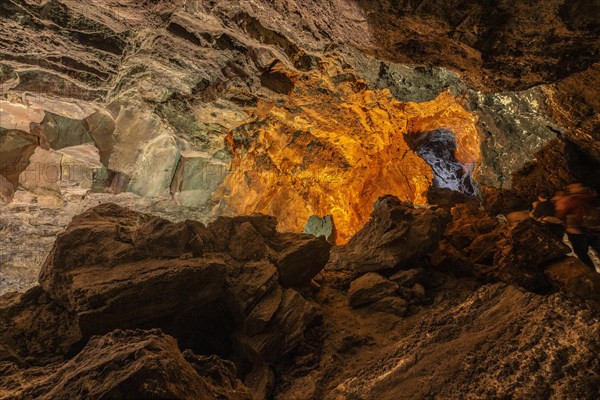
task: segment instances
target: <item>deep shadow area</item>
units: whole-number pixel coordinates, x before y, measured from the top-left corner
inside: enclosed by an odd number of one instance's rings
[[[564,189],[569,183],[580,182],[595,190],[600,192],[600,180],[597,175],[600,170],[600,163],[574,143],[567,140],[557,139],[533,156],[533,161],[527,164],[520,170],[512,175],[512,190],[520,197],[529,201],[536,199],[538,194],[543,191],[551,194]]]

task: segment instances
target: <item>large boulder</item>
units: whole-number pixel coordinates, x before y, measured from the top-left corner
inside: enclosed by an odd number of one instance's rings
[[[567,257],[551,264],[546,270],[545,273],[552,284],[560,290],[585,300],[589,300],[600,309],[600,275],[575,257]]]
[[[124,331],[118,330],[103,336],[97,336],[91,339],[77,356],[62,365],[41,370],[13,371],[0,377],[0,382],[12,399],[37,399],[42,400],[59,399],[182,399],[214,400],[225,398],[235,400],[251,400],[250,391],[235,377],[236,369],[232,364],[214,357],[205,357],[197,356],[188,351],[181,353],[174,338],[166,335],[158,330],[139,331]]]
[[[365,272],[386,270],[407,267],[419,262],[423,257],[436,248],[444,233],[444,229],[449,219],[447,211],[439,209],[416,208],[408,203],[404,203],[395,197],[388,195],[380,198],[375,202],[371,218],[365,225],[346,245],[334,250],[328,268],[352,270],[357,275]]]
[[[276,246],[280,249],[273,258],[279,272],[279,280],[282,285],[286,287],[294,287],[307,283],[320,272],[329,259],[330,244],[322,237],[315,238],[314,236],[306,234],[301,235],[293,234],[283,234],[281,242]]]
[[[324,267],[329,255],[329,244],[323,239],[304,234],[278,233],[274,217],[257,215],[218,219],[207,226],[195,221],[174,222],[129,210],[113,204],[102,204],[75,217],[65,231],[61,233],[43,265],[39,280],[40,286],[0,307],[0,318],[7,328],[0,328],[0,358],[15,359],[22,363],[39,360],[57,361],[75,352],[96,335],[103,335],[115,329],[138,329],[159,328],[176,338],[180,346],[202,354],[234,355],[256,367],[272,364],[301,345],[310,329],[321,322],[321,311],[289,286],[305,284]]]
[[[548,263],[565,257],[570,251],[569,247],[561,241],[550,231],[533,220],[529,219],[506,226],[503,230],[500,242],[498,244],[500,251],[496,254],[491,275],[504,282],[516,284],[526,289],[536,291],[545,290],[550,286],[544,271]]]

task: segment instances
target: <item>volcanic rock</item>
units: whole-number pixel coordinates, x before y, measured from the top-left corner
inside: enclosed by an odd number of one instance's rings
[[[380,299],[371,304],[368,305],[369,309],[376,311],[395,315],[401,317],[405,316],[408,311],[408,303],[403,299],[399,297],[393,296],[389,296]]]
[[[421,281],[425,275],[426,271],[422,268],[414,268],[416,269],[405,270],[399,271],[388,278],[392,281],[403,287],[412,287],[416,283]]]
[[[598,308],[600,305],[600,274],[593,270],[588,266],[584,264],[576,257],[568,257],[551,264],[545,272],[551,283],[560,290],[573,295],[584,300],[591,300]]]
[[[598,316],[567,301],[561,293],[548,297],[525,292],[513,286],[495,284],[481,287],[458,305],[432,314],[420,320],[413,330],[373,360],[356,367],[357,369],[332,387],[331,398],[388,398],[401,399],[424,398],[430,396],[451,399],[461,399],[468,393],[481,398],[495,398],[515,396],[522,398],[544,397],[593,399],[598,388],[597,371],[600,365],[594,355],[599,349],[599,342],[591,338],[600,327]],[[427,376],[427,384],[423,385],[423,376]],[[572,335],[575,330],[581,334]],[[566,325],[568,329],[558,328]]]
[[[315,276],[320,272],[329,259],[329,252],[331,245],[322,237],[315,238],[313,235],[282,235],[283,243],[277,246],[284,247],[274,258],[274,262],[279,272],[279,280],[282,285],[286,287],[293,287],[308,283]]]
[[[549,283],[545,275],[544,270],[548,263],[566,256],[570,252],[570,248],[549,231],[532,220],[525,220],[504,228],[503,236],[498,246],[500,250],[494,260],[493,275],[504,282],[517,284],[529,290],[543,290],[547,288]]]
[[[350,286],[348,294],[350,306],[354,308],[375,302],[394,293],[398,288],[397,284],[374,272],[370,272],[353,281]]]
[[[241,382],[235,379],[235,367],[216,358],[197,357],[188,351],[182,355],[174,339],[157,330],[140,331],[126,331],[116,330],[106,335],[93,337],[78,355],[62,365],[52,367],[43,372],[28,370],[3,375],[0,379],[3,388],[0,394],[16,399],[54,399],[58,398],[81,399],[125,398],[138,399],[200,399],[212,400],[220,398],[247,400],[253,399]]]
[[[272,364],[292,351],[303,342],[307,331],[321,322],[321,315],[318,308],[306,301],[297,291],[280,287],[278,267],[269,259],[274,257],[292,282],[304,282],[322,269],[328,258],[329,245],[324,239],[302,234],[281,234],[276,231],[274,218],[259,215],[246,217],[221,218],[207,227],[196,221],[173,223],[161,218],[136,212],[111,204],[104,204],[78,215],[58,238],[42,269],[39,286],[0,305],[0,316],[3,321],[0,337],[3,358],[38,363],[59,360],[77,351],[95,335],[103,335],[115,329],[159,328],[178,339],[180,346],[202,353],[226,355],[233,351],[252,365]],[[260,239],[260,252],[239,253],[248,234]],[[299,254],[315,254],[303,264],[310,274],[298,267]]]
[[[416,208],[409,204],[404,203],[392,196],[383,196],[375,202],[371,218],[359,232],[344,246],[334,249],[328,268],[350,270],[357,274],[372,271],[388,270],[413,265],[435,248],[444,233],[444,229],[449,217],[446,211],[442,209],[435,209]]]

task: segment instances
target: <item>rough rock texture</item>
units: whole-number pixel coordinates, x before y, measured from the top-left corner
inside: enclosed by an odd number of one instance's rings
[[[585,300],[589,300],[598,307],[600,303],[600,274],[592,270],[575,257],[569,257],[554,263],[547,268],[545,272],[550,282],[560,290],[574,295]]]
[[[53,150],[90,143],[98,149],[106,175],[96,189],[130,190],[143,196],[174,195],[182,205],[201,205],[212,194],[220,213],[278,213],[282,228],[300,230],[310,215],[334,214],[341,244],[358,231],[369,216],[364,211],[378,197],[389,192],[405,200],[424,202],[432,182],[431,170],[404,142],[405,137],[445,128],[457,137],[456,159],[482,184],[508,188],[520,183],[520,196],[531,197],[536,193],[517,176],[523,168],[544,171],[548,165],[535,155],[558,140],[565,140],[598,161],[598,102],[593,88],[598,86],[598,6],[593,2],[575,5],[559,0],[526,3],[461,1],[387,1],[337,0],[298,2],[176,1],[170,2],[98,1],[89,6],[72,0],[49,1],[9,0],[2,3],[2,29],[5,33],[0,44],[1,118],[3,150],[10,141],[10,151],[4,153],[1,174],[15,186],[35,147]],[[196,180],[202,172],[187,173],[185,165],[176,168],[179,153],[202,152],[220,168],[216,176]],[[580,179],[562,168],[551,172],[551,181]],[[190,182],[174,179],[182,170]],[[231,176],[224,176],[232,155]],[[594,177],[582,177],[592,185]]]
[[[600,344],[595,336],[600,326],[600,321],[587,311],[578,309],[558,295],[546,297],[525,293],[513,287],[497,284],[483,287],[475,292],[461,305],[432,315],[418,323],[411,333],[385,351],[378,360],[370,363],[339,384],[329,398],[347,399],[358,398],[406,399],[433,397],[459,399],[467,395],[476,398],[502,398],[508,396],[523,398],[572,398],[593,399],[598,389],[597,372],[600,368],[599,361],[589,355],[598,352]],[[428,371],[426,378],[416,371]],[[573,330],[579,331],[582,335],[572,335]]]
[[[404,203],[392,196],[383,196],[374,203],[372,217],[359,232],[344,246],[334,249],[328,268],[350,270],[357,274],[372,271],[378,271],[411,266],[416,263],[436,247],[444,232],[445,225],[449,219],[446,210],[440,209],[414,208],[411,204]]]
[[[496,220],[470,205],[455,207],[446,231],[445,244],[465,242],[468,249],[487,235],[498,234],[506,252],[495,252],[486,279],[504,279],[539,292],[528,274],[544,274],[557,292],[548,287],[542,296],[506,284],[484,285],[476,281],[478,268],[466,269],[464,278],[453,271],[430,267],[424,254],[407,270],[385,269],[392,279],[371,271],[354,280],[355,271],[325,270],[313,277],[328,259],[302,256],[327,251],[330,245],[321,237],[277,232],[275,218],[262,215],[222,217],[207,225],[189,220],[176,223],[106,203],[82,213],[61,233],[40,274],[40,285],[24,293],[0,296],[0,397],[24,399],[66,398],[207,398],[258,399],[321,398],[325,399],[437,397],[452,398],[476,397],[497,398],[508,396],[594,399],[598,389],[598,329],[597,274],[575,260],[562,257],[560,245],[553,254],[545,245],[551,244],[543,229],[529,221],[497,225]],[[427,220],[422,214],[439,212],[412,208],[389,196],[375,206],[396,212],[381,213],[377,224],[390,227],[412,215],[414,224]],[[284,271],[302,282],[302,288],[286,288],[280,278]],[[533,264],[530,255],[552,263]],[[471,226],[463,230],[460,223],[469,221]],[[469,258],[453,247],[468,263]],[[374,252],[365,246],[366,255]]]
[[[56,204],[48,204],[43,198],[22,190],[15,192],[13,202],[0,208],[0,275],[0,294],[12,291],[24,291],[36,284],[40,269],[55,241],[58,234],[66,228],[73,217],[88,209],[106,202],[111,202],[140,211],[154,214],[175,222],[191,219],[206,222],[210,219],[210,211],[205,208],[188,208],[180,207],[169,198],[157,199],[142,198],[132,193],[113,194],[109,193],[88,193],[80,191],[79,180],[76,185],[61,189],[65,206],[56,208]]]
[[[235,378],[235,368],[227,369],[222,361],[215,358],[199,357],[190,352],[181,353],[174,338],[167,336],[158,330],[140,331],[128,331],[116,330],[106,335],[93,337],[78,355],[61,365],[53,365],[45,370],[35,369],[20,371],[9,363],[3,363],[2,386],[0,394],[3,398],[22,399],[54,399],[58,398],[81,399],[119,399],[123,398],[138,399],[195,399],[204,400],[223,399],[251,400],[252,396],[247,388]]]
[[[261,215],[231,218],[222,217],[207,226],[190,220],[177,223],[108,203],[91,209],[74,218],[65,231],[59,235],[42,268],[39,285],[22,295],[14,294],[0,305],[0,344],[4,359],[37,365],[56,362],[79,351],[95,335],[104,335],[115,329],[138,329],[159,328],[176,338],[180,346],[202,354],[235,355],[251,365],[272,365],[300,345],[311,327],[319,325],[320,311],[293,289],[282,287],[278,281],[295,286],[306,284],[327,262],[330,245],[324,239],[302,234],[281,234],[276,231],[276,219]],[[124,393],[131,389],[116,387],[115,392]],[[156,373],[172,376],[167,368]],[[78,357],[87,357],[85,348]],[[179,394],[175,398],[195,398]],[[114,384],[114,379],[109,377],[107,385]],[[248,246],[253,238],[257,246]],[[139,380],[133,374],[132,385]]]
[[[370,272],[353,281],[350,285],[348,294],[349,296],[349,304],[354,308],[375,302],[395,293],[398,288],[398,285],[382,276],[374,272]]]

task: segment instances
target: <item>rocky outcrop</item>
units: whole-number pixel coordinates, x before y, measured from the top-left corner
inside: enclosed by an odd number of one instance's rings
[[[571,397],[593,399],[599,385],[595,373],[600,367],[598,360],[593,356],[599,349],[597,340],[591,339],[600,327],[598,318],[570,303],[560,293],[547,297],[524,292],[514,287],[496,284],[481,287],[458,306],[449,308],[422,319],[408,335],[394,344],[375,360],[362,365],[332,388],[331,397],[344,399],[359,398],[405,399],[431,397],[454,399],[464,398],[465,394],[485,398],[500,398],[505,396],[559,398]],[[582,334],[571,335],[574,329]],[[427,371],[425,375],[417,371]]]
[[[104,204],[78,215],[58,238],[40,273],[40,285],[21,295],[16,295],[0,308],[1,319],[0,342],[5,359],[36,364],[62,360],[86,345],[95,347],[94,336],[106,334],[116,329],[138,329],[159,328],[177,339],[179,346],[203,354],[235,355],[254,366],[269,365],[279,360],[302,343],[309,329],[319,323],[321,317],[318,309],[289,286],[306,285],[327,263],[330,245],[324,239],[302,234],[281,234],[276,231],[274,218],[260,215],[220,219],[206,226],[196,221],[173,223],[161,218],[133,211],[111,204]],[[161,369],[159,382],[171,373]],[[130,390],[125,382],[114,391]],[[87,357],[85,348],[77,357]],[[107,376],[109,386],[116,383]],[[77,380],[67,384],[80,385]]]
[[[410,204],[404,203],[392,196],[383,196],[374,203],[374,208],[371,218],[359,232],[344,246],[334,249],[328,268],[352,270],[356,275],[372,271],[382,271],[412,267],[436,247],[443,234],[445,226],[449,219],[447,211],[439,209],[416,208]]]
[[[62,364],[53,366],[44,370],[20,370],[13,365],[5,363],[1,381],[0,397],[16,399],[52,399],[59,398],[82,399],[123,398],[144,398],[195,399],[210,400],[222,398],[241,400],[252,400],[250,392],[236,377],[236,370],[233,364],[214,357],[198,356],[189,351],[181,353],[174,338],[164,334],[160,330],[136,331],[127,331],[117,330],[105,335],[93,337],[75,357]]]
[[[545,271],[546,275],[552,284],[558,289],[564,292],[575,296],[581,299],[588,301],[597,308],[600,308],[600,274],[590,268],[575,257],[568,257],[551,264]]]
[[[393,282],[374,272],[370,272],[353,281],[350,286],[348,296],[349,294],[349,304],[354,308],[375,302],[391,295],[395,293],[399,286]]]

